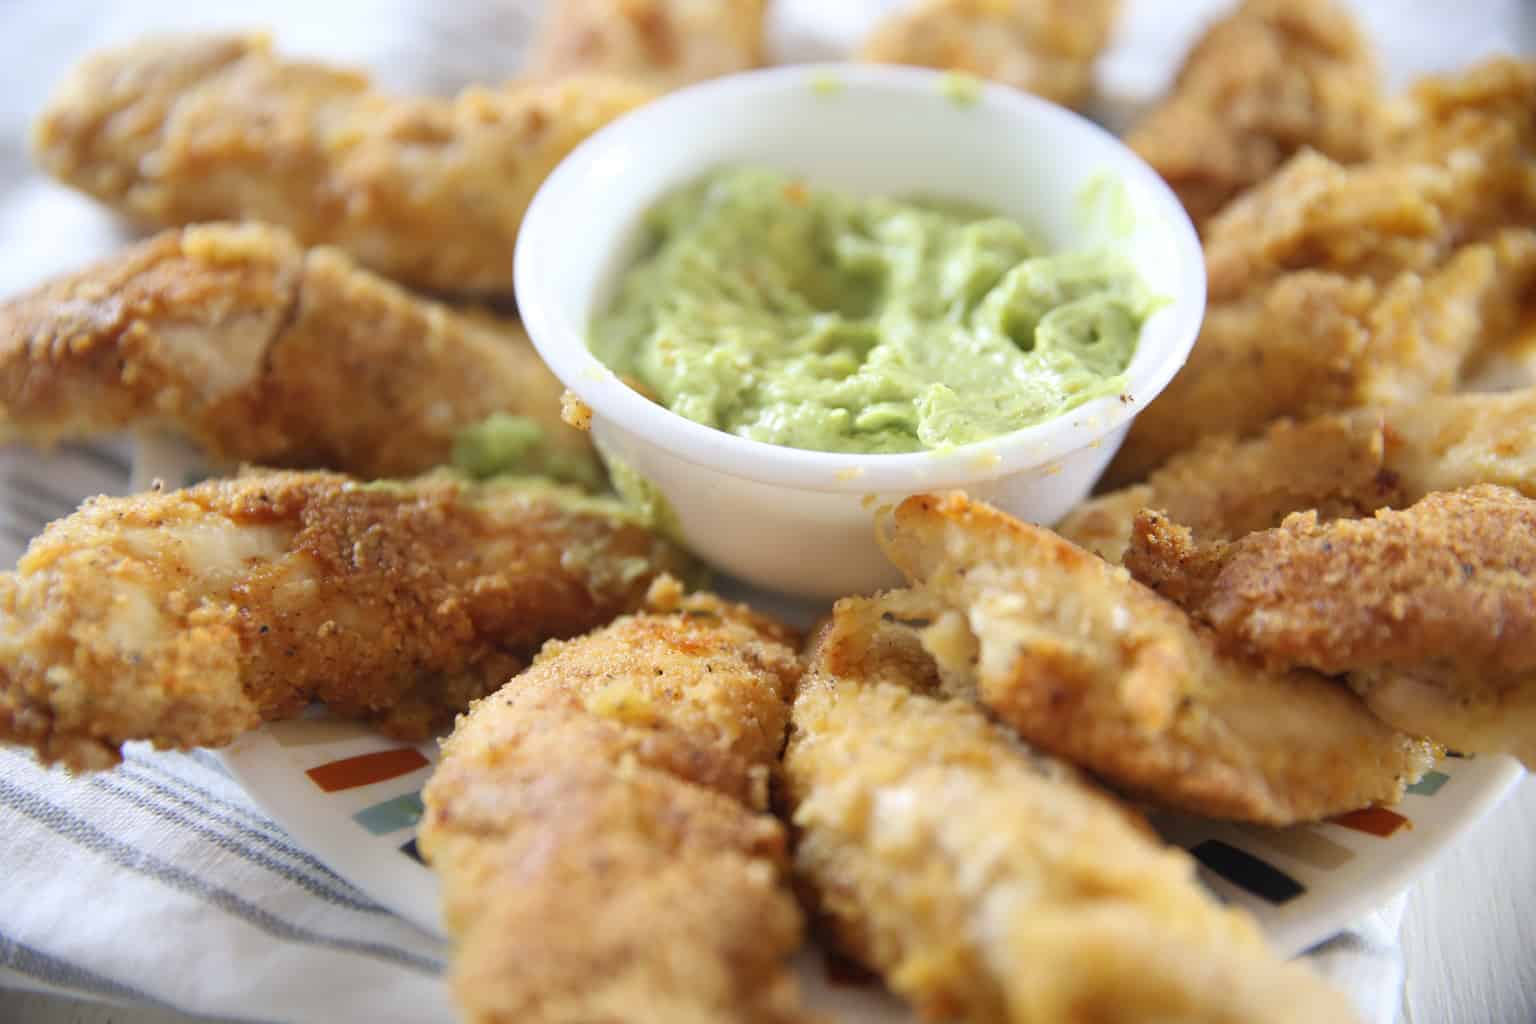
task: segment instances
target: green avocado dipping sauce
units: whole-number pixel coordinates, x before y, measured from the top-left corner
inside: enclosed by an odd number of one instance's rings
[[[620,282],[615,302],[591,327],[590,347],[598,358],[669,409],[697,422],[750,439],[796,448],[851,453],[896,453],[945,448],[991,438],[1048,420],[1092,398],[1120,393],[1144,320],[1159,305],[1129,263],[1106,250],[1047,254],[1023,226],[986,210],[952,202],[844,195],[810,188],[779,171],[747,168],[722,170],[662,201],[648,216],[649,246]]]
[[[478,423],[462,429],[454,436],[451,466],[472,479],[481,480],[510,476],[547,478],[554,481],[575,484],[590,490],[597,490],[603,482],[594,463],[548,444],[544,427],[529,418],[497,412]]]

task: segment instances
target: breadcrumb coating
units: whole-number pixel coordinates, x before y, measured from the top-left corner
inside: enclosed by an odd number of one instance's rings
[[[1206,321],[1188,361],[1166,390],[1139,414],[1106,477],[1112,487],[1138,482],[1173,455],[1212,435],[1253,436],[1274,420],[1389,402],[1409,401],[1454,390],[1477,359],[1528,334],[1536,305],[1536,64],[1500,58],[1453,78],[1422,84],[1398,118],[1413,126],[1409,140],[1388,140],[1373,161],[1346,168],[1316,153],[1302,152],[1266,181],[1233,201],[1207,228],[1205,250],[1210,289]]]
[[[372,485],[329,473],[261,472],[175,491],[91,500],[35,538],[13,573],[0,574],[0,740],[31,746],[43,761],[92,770],[117,764],[121,743],[143,739],[163,748],[223,745],[266,719],[291,716],[316,699],[340,715],[368,720],[400,738],[425,739],[478,697],[504,684],[547,638],[577,635],[639,605],[653,577],[687,568],[685,556],[628,519],[618,505],[548,485],[466,484],[448,477]]]
[[[1040,527],[1029,526],[958,493],[909,497],[884,522],[887,552],[913,585],[871,601],[871,611],[922,624],[923,644],[937,660],[949,690],[972,695],[1026,740],[1128,792],[1159,805],[1206,816],[1276,825],[1317,820],[1373,803],[1391,803],[1434,762],[1435,748],[1381,724],[1344,685],[1310,671],[1273,671],[1223,650],[1210,630],[1118,568]]]
[[[695,596],[668,610],[627,617],[580,639],[548,645],[528,670],[462,716],[425,791],[420,847],[444,883],[445,920],[456,941],[452,985],[466,1020],[480,1022],[660,1021],[777,1024],[806,1021],[786,960],[801,942],[801,917],[786,880],[786,837],[782,825],[767,813],[769,775],[779,756],[800,666],[784,627],[708,596]]]
[[[1200,886],[1191,857],[1158,841],[1142,819],[1068,765],[1033,751],[967,701],[932,696],[934,667],[909,632],[866,618],[856,602],[843,602],[827,632],[812,646],[807,674],[795,701],[784,775],[798,837],[794,863],[844,948],[875,970],[927,1020],[1025,1024],[1168,1021],[1201,1022],[1352,1021],[1347,1003],[1304,968],[1273,960],[1246,914],[1222,906]]]
[[[1333,0],[1248,0],[1209,28],[1188,55],[1169,96],[1134,129],[1126,140],[1173,188],[1200,229],[1233,198],[1265,179],[1294,154],[1310,148],[1346,164],[1366,160],[1381,143],[1387,124],[1376,57],[1347,8]]]
[[[597,74],[635,79],[662,90],[756,67],[764,63],[763,32],[766,0],[562,0],[552,6],[530,56],[529,73],[536,76],[557,77],[579,74]]]
[[[1366,701],[1387,721],[1467,752],[1514,752],[1529,764],[1536,758],[1536,501],[1503,487],[1482,485],[1457,491],[1433,493],[1404,510],[1383,509],[1370,518],[1320,522],[1315,512],[1296,513],[1277,527],[1225,542],[1196,543],[1188,529],[1155,512],[1139,516],[1125,566],[1139,579],[1213,627],[1226,645],[1280,668],[1300,666],[1335,675],[1364,673]],[[1436,715],[1407,714],[1382,699],[1401,675],[1415,688],[1433,687],[1441,694]]]
[[[453,99],[394,97],[376,92],[362,72],[279,58],[264,35],[188,35],[154,36],[89,57],[66,76],[34,126],[31,149],[43,170],[147,226],[160,228],[223,219],[263,221],[289,228],[305,245],[336,244],[364,266],[414,287],[448,293],[511,293],[516,233],[536,189],[564,156],[595,130],[650,98],[651,91],[635,81],[586,75],[466,90]]]
[[[285,231],[256,224],[212,224],[165,232],[104,261],[0,304],[0,440],[19,439],[42,444],[130,427],[167,429],[186,435],[220,461],[334,469],[369,478],[413,475],[449,462],[457,432],[497,412],[526,416],[543,428],[546,444],[576,468],[599,472],[587,439],[561,422],[560,387],[515,323],[451,311],[361,270],[336,249],[305,250]]]
[[[907,10],[898,12],[880,23],[861,49],[860,59],[876,63],[914,65],[963,73],[1007,84],[1068,106],[1078,106],[1088,99],[1093,89],[1095,61],[1108,42],[1120,9],[1119,0],[922,0]]]
[[[1142,508],[1160,511],[1191,530],[1200,541],[1233,540],[1251,532],[1275,528],[1291,513],[1312,510],[1322,521],[1365,516],[1383,507],[1408,505],[1434,492],[1495,483],[1536,499],[1536,387],[1499,394],[1437,395],[1415,402],[1327,414],[1301,422],[1279,420],[1257,438],[1239,442],[1229,436],[1208,439],[1173,457],[1142,483],[1091,498],[1072,511],[1055,529],[1066,539],[1119,563],[1130,540],[1133,522]]]

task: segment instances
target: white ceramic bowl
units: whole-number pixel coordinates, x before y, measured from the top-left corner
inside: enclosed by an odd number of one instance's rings
[[[601,450],[650,481],[670,503],[687,543],[712,565],[752,584],[807,597],[828,598],[890,585],[895,573],[876,545],[872,525],[874,509],[920,491],[959,487],[1028,521],[1052,523],[1085,497],[1121,442],[1132,415],[1160,392],[1189,355],[1203,315],[1206,277],[1198,238],[1177,200],[1151,169],[1111,135],[1070,111],[1007,87],[985,84],[965,103],[944,75],[918,69],[836,65],[786,67],[718,79],[669,95],[613,123],[579,146],[547,180],[528,210],[517,245],[515,291],[533,344],[560,379],[593,409],[592,432]],[[584,339],[592,317],[603,311],[643,236],[642,217],[663,195],[728,164],[773,166],[801,175],[811,184],[864,194],[919,195],[971,200],[1013,217],[1038,232],[1054,250],[1109,244],[1126,255],[1166,305],[1146,320],[1128,375],[1127,397],[1096,399],[1046,423],[948,451],[889,455],[859,455],[805,451],[748,440],[686,420],[628,388],[589,352]],[[1094,193],[1122,205],[1118,211],[1092,211]]]

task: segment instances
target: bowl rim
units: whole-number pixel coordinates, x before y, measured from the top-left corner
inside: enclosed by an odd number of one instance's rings
[[[1203,321],[1206,302],[1205,263],[1197,232],[1176,195],[1155,171],[1113,134],[1080,114],[1012,87],[984,81],[956,114],[978,105],[1053,122],[1061,133],[1083,133],[1110,144],[1116,176],[1133,180],[1158,208],[1178,259],[1178,295],[1157,315],[1174,317],[1162,334],[1165,347],[1126,383],[1129,400],[1113,395],[1089,400],[1043,422],[965,445],[907,453],[879,454],[812,451],[744,438],[685,418],[633,390],[588,350],[585,325],[571,322],[544,293],[550,272],[535,253],[570,236],[561,216],[566,199],[581,194],[576,186],[611,149],[641,136],[654,136],[670,121],[693,118],[699,109],[728,101],[739,111],[756,97],[834,80],[838,96],[851,89],[873,88],[931,95],[954,79],[954,73],[922,68],[844,63],[785,65],[738,73],[702,82],[663,96],[616,119],[576,146],[546,179],[529,205],[515,248],[514,285],[518,309],[533,346],[562,383],[602,419],[684,461],[732,477],[799,490],[840,493],[904,493],[988,481],[1054,465],[1072,453],[1101,443],[1158,396],[1186,361]]]

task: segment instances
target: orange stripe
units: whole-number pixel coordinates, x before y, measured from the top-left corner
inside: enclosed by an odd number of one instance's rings
[[[308,770],[306,774],[325,792],[335,792],[388,780],[410,773],[428,765],[429,761],[415,748],[401,748],[358,756],[324,764]]]
[[[1344,814],[1330,819],[1332,823],[1380,837],[1388,837],[1405,826],[1411,827],[1411,821],[1404,816],[1380,807],[1369,807]]]

